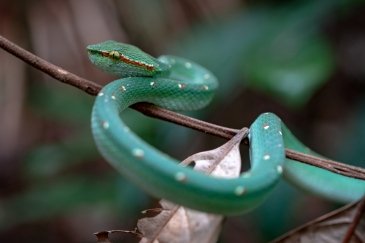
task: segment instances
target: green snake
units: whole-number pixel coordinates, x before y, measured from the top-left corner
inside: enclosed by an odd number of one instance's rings
[[[208,175],[180,165],[178,161],[161,152],[145,142],[130,130],[122,120],[120,116],[123,110],[137,102],[148,102],[172,110],[194,110],[206,106],[211,100],[218,87],[218,81],[212,73],[194,62],[175,56],[162,56],[155,58],[134,46],[113,41],[107,41],[97,44],[87,46],[90,61],[106,72],[122,77],[106,85],[98,94],[93,107],[91,122],[93,136],[99,150],[105,159],[109,162],[125,177],[155,197],[163,198],[184,206],[202,211],[227,215],[243,213],[255,207],[265,200],[282,176],[301,188],[331,200],[345,203],[357,200],[365,195],[365,181],[336,174],[329,171],[294,161],[285,158],[285,148],[316,155],[296,139],[280,119],[272,113],[261,114],[250,127],[249,138],[251,168],[237,178],[231,179],[220,178]]]

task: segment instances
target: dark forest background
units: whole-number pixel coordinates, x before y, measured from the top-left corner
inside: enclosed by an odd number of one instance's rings
[[[86,45],[110,39],[133,44],[154,55],[173,54],[189,58],[210,69],[220,80],[220,88],[213,102],[207,109],[188,114],[213,123],[234,128],[248,126],[262,112],[270,111],[279,115],[296,135],[311,148],[331,158],[364,167],[365,127],[365,1],[338,0],[276,1],[212,0],[192,1],[140,0],[112,1],[80,0],[76,1],[46,0],[33,1],[15,0],[9,1],[1,0],[0,5],[0,34],[45,59],[83,77],[104,84],[116,78],[103,73],[89,63],[85,49]],[[133,229],[142,210],[156,206],[156,201],[123,179],[97,152],[90,131],[90,114],[94,98],[73,87],[62,84],[34,69],[0,49],[0,242],[95,242],[94,232],[110,229]],[[245,215],[227,218],[219,242],[261,242],[270,240],[339,206],[312,195],[304,193],[282,182],[264,205]],[[125,119],[138,134],[157,147],[181,159],[193,153],[213,148],[221,144],[224,140],[143,116],[132,109],[124,114]],[[247,148],[242,147],[243,162],[248,165]]]

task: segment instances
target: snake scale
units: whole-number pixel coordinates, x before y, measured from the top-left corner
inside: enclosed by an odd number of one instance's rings
[[[219,178],[207,175],[189,168],[178,165],[179,162],[146,143],[129,129],[121,118],[121,112],[131,105],[138,102],[147,102],[172,110],[195,110],[206,106],[211,100],[218,86],[217,80],[212,73],[194,62],[175,56],[162,56],[155,58],[132,45],[110,41],[106,41],[98,44],[90,45],[87,48],[91,62],[101,69],[120,78],[106,85],[99,93],[93,106],[91,122],[93,136],[99,150],[105,159],[110,163],[125,177],[155,197],[164,198],[171,201],[197,210],[227,215],[243,213],[257,206],[264,201],[282,176],[299,187],[331,200],[345,203],[357,200],[365,195],[365,181],[336,174],[329,171],[294,161],[285,158],[285,148],[292,149],[304,153],[316,155],[293,136],[283,122],[273,113],[260,114],[250,127],[249,138],[251,168],[237,178],[231,179]]]

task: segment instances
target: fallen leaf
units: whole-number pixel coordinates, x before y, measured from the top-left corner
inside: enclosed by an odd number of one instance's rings
[[[280,243],[303,242],[317,242],[336,243],[340,242],[363,243],[365,242],[365,216],[364,218],[365,198],[363,200],[357,203],[351,204],[339,209],[322,216],[300,227],[289,232],[275,240],[271,243]],[[351,239],[344,241],[345,236],[347,235],[352,226],[355,227],[353,232],[351,232]],[[353,225],[357,218],[358,220],[355,225]]]
[[[95,233],[95,235],[97,238],[97,243],[112,243],[109,240],[109,232],[107,231],[103,231]]]
[[[138,230],[142,233],[143,237],[140,242],[143,243],[163,243],[167,242],[182,243],[207,243],[216,242],[220,233],[223,216],[201,212],[180,206],[165,200],[160,200],[161,208],[153,211],[159,210],[159,214],[153,217],[145,218],[140,219],[137,224]],[[239,148],[240,143],[247,134],[248,129],[244,128],[235,136],[225,144],[215,149],[208,151],[198,153],[188,157],[181,164],[185,166],[195,161],[194,169],[217,177],[233,178],[239,176],[241,167],[241,160]]]
[[[186,165],[195,162],[194,169],[217,177],[234,178],[239,176],[241,167],[241,158],[239,148],[240,143],[246,136],[248,132],[248,128],[244,128],[239,132],[231,139],[223,145],[215,149],[198,153],[190,156],[180,163]]]
[[[144,236],[140,242],[145,243],[151,242],[158,243],[170,242],[183,243],[189,242],[194,243],[216,242],[220,231],[221,226],[222,216],[204,213],[183,207],[172,203],[165,200],[161,200],[160,203],[162,207],[160,213],[154,217],[139,219],[137,226],[139,230]]]
[[[120,233],[124,235],[122,236],[126,236],[128,234],[132,236],[134,240],[135,239],[143,237],[138,233],[136,229],[132,231],[128,230],[117,230],[101,231],[93,234],[97,237],[97,243],[110,243],[115,242],[109,238],[111,234]]]

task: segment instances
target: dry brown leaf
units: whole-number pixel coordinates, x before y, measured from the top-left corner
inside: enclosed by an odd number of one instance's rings
[[[247,134],[248,129],[242,129],[239,133],[226,143],[223,145],[215,149],[198,153],[188,157],[180,164],[187,165],[195,161],[194,169],[217,177],[234,178],[239,176],[241,167],[241,158],[239,148],[240,143]]]
[[[138,229],[144,237],[139,242],[144,243],[207,243],[216,242],[220,233],[223,216],[205,213],[186,208],[161,199],[160,203],[162,207],[159,214],[154,217],[140,219],[137,224]],[[239,148],[240,143],[247,133],[247,129],[242,129],[238,134],[225,144],[213,150],[203,152],[195,154],[189,157],[182,162],[183,166],[195,161],[194,169],[219,177],[232,178],[239,176],[241,167],[241,160]]]
[[[115,233],[123,234],[123,237],[126,238],[125,235],[126,237],[129,233],[130,238],[134,240],[142,238],[142,237],[137,231],[137,229],[132,230],[134,231],[126,230],[115,230],[101,231],[93,234],[97,237],[97,243],[110,243],[114,242],[111,238],[111,234],[117,234]],[[128,242],[130,242],[129,240]]]
[[[303,243],[310,242],[318,242],[333,243],[344,242],[343,240],[355,218],[355,215],[361,213],[359,210],[364,210],[365,198],[362,202],[351,204],[322,216],[317,219],[289,232],[272,242],[273,243],[280,243],[303,242]],[[356,243],[365,243],[365,220],[364,211],[353,233],[351,239],[347,242]]]
[[[169,242],[184,243],[188,242],[195,243],[216,242],[220,231],[221,226],[222,216],[205,213],[185,208],[167,201],[165,199],[160,201],[162,208],[160,214],[150,218],[144,218],[139,220],[137,226],[139,230],[144,236],[140,242],[145,243],[149,242],[160,243]]]
[[[101,232],[95,233],[95,235],[97,238],[97,243],[111,243],[109,239],[109,232],[107,231],[103,231]]]

